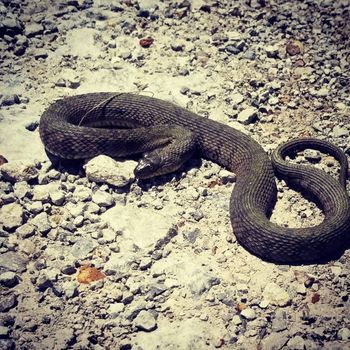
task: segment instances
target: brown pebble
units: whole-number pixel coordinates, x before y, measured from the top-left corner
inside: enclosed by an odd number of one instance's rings
[[[147,48],[151,46],[153,44],[154,40],[153,38],[149,37],[147,38],[141,39],[139,42],[139,43],[142,47]]]
[[[300,59],[299,59],[295,61],[294,64],[295,67],[304,67],[305,65],[305,64],[304,60]]]
[[[294,56],[303,53],[304,48],[302,43],[300,41],[296,40],[291,40],[287,43],[286,48],[286,50],[289,55]]]

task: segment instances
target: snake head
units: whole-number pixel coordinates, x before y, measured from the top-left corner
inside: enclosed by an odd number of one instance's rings
[[[163,173],[160,171],[162,164],[161,159],[157,154],[153,153],[149,154],[150,153],[145,153],[134,170],[134,173],[137,178],[144,179],[154,177]]]

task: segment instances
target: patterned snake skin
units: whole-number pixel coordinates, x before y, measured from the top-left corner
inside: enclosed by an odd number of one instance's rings
[[[347,159],[342,151],[328,142],[311,139],[302,139],[289,142],[279,147],[272,156],[272,163],[260,145],[250,137],[234,129],[214,121],[202,117],[168,102],[144,96],[125,93],[92,93],[61,99],[52,104],[42,115],[40,123],[40,136],[48,153],[63,158],[72,159],[87,158],[102,154],[113,156],[123,156],[135,153],[144,153],[147,165],[141,164],[139,174],[152,163],[164,157],[177,158],[176,162],[182,162],[191,156],[194,148],[202,157],[213,161],[237,174],[237,180],[230,201],[230,216],[234,233],[242,246],[252,253],[265,260],[280,263],[310,263],[322,261],[344,250],[349,242],[350,228],[350,202],[345,187],[347,168]],[[293,228],[281,227],[269,221],[269,216],[274,206],[277,192],[274,173],[311,195],[320,205],[326,218],[320,225],[307,228]],[[284,160],[286,155],[306,148],[313,148],[329,153],[339,160],[341,165],[340,182],[314,167],[289,164]],[[171,172],[180,166],[170,164],[166,170]],[[166,152],[156,149],[165,146]],[[118,126],[122,129],[112,128]]]

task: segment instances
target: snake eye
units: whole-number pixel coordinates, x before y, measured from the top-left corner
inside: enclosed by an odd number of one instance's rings
[[[159,169],[161,165],[161,159],[158,155],[154,154],[144,154],[143,158],[141,158],[138,164],[134,170],[134,172],[135,176],[142,179],[149,178],[156,176]]]

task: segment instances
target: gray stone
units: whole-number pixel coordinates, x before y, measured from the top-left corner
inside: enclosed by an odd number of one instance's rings
[[[41,24],[37,23],[30,23],[25,26],[25,30],[24,33],[27,37],[31,37],[42,34],[44,29],[44,28]]]
[[[305,341],[301,336],[295,336],[289,340],[287,344],[288,349],[291,350],[301,350],[308,349],[310,348],[306,346]]]
[[[27,130],[32,132],[36,130],[38,128],[39,124],[36,120],[35,122],[31,122],[26,124],[25,127]]]
[[[44,234],[48,233],[51,229],[51,225],[49,221],[49,218],[46,212],[41,212],[33,218],[30,222],[31,224],[35,226],[38,231],[43,234]]]
[[[0,104],[3,106],[10,106],[15,104],[19,104],[20,102],[19,96],[15,94],[6,94],[1,97],[1,102]]]
[[[2,269],[11,271],[16,272],[24,272],[26,268],[26,266],[28,262],[28,258],[24,257],[18,253],[10,251],[0,254],[0,268]]]
[[[51,287],[52,286],[52,282],[49,275],[46,272],[42,271],[41,270],[36,280],[36,285],[37,289],[41,292],[45,291],[46,289]]]
[[[220,279],[212,272],[208,269],[203,269],[202,271],[198,271],[192,276],[191,277],[188,282],[188,285],[193,295],[200,295],[207,291],[208,291],[215,285],[221,284],[220,283]]]
[[[0,349],[9,350],[14,350],[16,346],[14,341],[11,339],[0,339]]]
[[[147,308],[147,303],[145,300],[139,299],[134,301],[125,309],[124,316],[127,320],[132,321],[135,319],[140,312],[146,310]]]
[[[0,275],[0,285],[1,285],[5,287],[11,288],[17,285],[19,281],[17,276],[14,272],[10,271],[9,271],[1,274]]]
[[[296,290],[297,293],[301,295],[306,295],[307,291],[307,290],[304,284],[298,284]]]
[[[132,58],[132,52],[130,50],[126,50],[122,52],[121,51],[120,57],[124,59],[125,60]]]
[[[25,224],[21,226],[16,229],[16,233],[18,236],[18,238],[25,239],[30,237],[34,235],[35,229],[35,228],[32,224],[28,223]]]
[[[255,121],[257,117],[257,109],[253,107],[248,107],[250,108],[245,109],[239,113],[237,117],[237,121],[241,123],[246,125],[251,123]]]
[[[95,240],[83,238],[79,238],[75,243],[72,248],[72,254],[78,259],[83,259],[98,246],[98,244]]]
[[[306,159],[312,162],[319,162],[321,159],[321,155],[319,151],[311,149],[306,149],[304,152],[305,159]]]
[[[46,59],[48,56],[48,51],[47,53],[46,49],[38,49],[34,51],[34,55],[35,59]]]
[[[75,266],[71,265],[66,265],[62,267],[61,270],[62,273],[67,275],[71,275],[75,273],[76,273],[77,270],[76,270]]]
[[[283,331],[283,330],[287,329],[286,313],[283,310],[277,309],[275,316],[272,322],[272,331],[277,332]]]
[[[117,187],[123,187],[127,185],[135,180],[134,172],[137,162],[133,161],[129,161],[117,162],[113,159],[105,155],[101,155],[90,160],[85,166],[86,175],[89,180],[99,183],[103,183],[110,184]]]
[[[23,25],[21,21],[14,17],[7,17],[7,18],[1,20],[3,27],[6,28],[6,33],[11,36],[15,36],[17,34],[21,33],[23,29]]]
[[[347,106],[346,104],[341,102],[337,102],[336,104],[335,102],[335,106],[338,110],[342,111],[346,111],[347,107]]]
[[[265,338],[262,342],[263,348],[265,350],[278,350],[282,349],[284,345],[288,342],[289,338],[286,330],[285,332],[277,333],[272,333]]]
[[[27,210],[33,214],[35,214],[35,215],[43,211],[43,205],[41,201],[36,201],[29,203],[26,207]]]
[[[16,296],[12,294],[7,294],[9,295],[2,295],[2,297],[0,299],[0,312],[6,312],[10,310],[16,306],[17,304],[17,298]]]
[[[251,50],[253,49],[249,49],[245,51],[243,55],[244,58],[250,60],[254,60],[256,59],[256,55],[255,51]]]
[[[17,161],[13,162],[6,163],[0,166],[0,172],[4,179],[12,182],[27,181],[37,178],[39,173],[34,163],[28,162]]]
[[[137,316],[134,320],[133,323],[138,329],[149,332],[155,330],[157,327],[156,319],[155,318],[151,312],[144,310],[142,310]]]
[[[112,195],[104,191],[100,190],[98,190],[92,195],[92,199],[94,203],[95,203],[101,207],[109,207],[113,205],[114,204],[114,200]]]
[[[61,287],[62,287],[62,291],[63,291],[66,297],[66,298],[70,299],[75,297],[79,294],[77,286],[74,282],[69,281],[64,283],[63,283]]]

